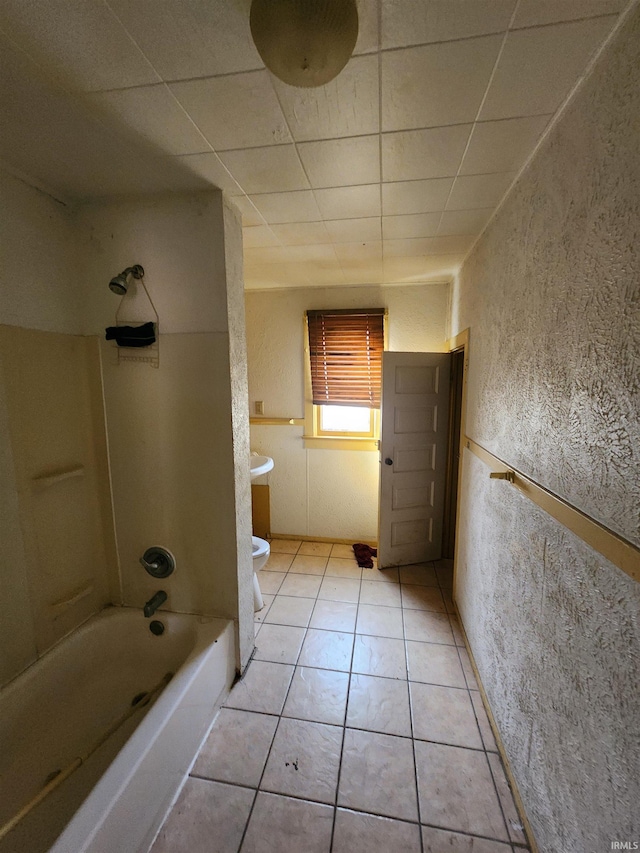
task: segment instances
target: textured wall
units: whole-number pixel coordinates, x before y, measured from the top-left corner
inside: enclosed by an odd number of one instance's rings
[[[608,527],[640,545],[640,445],[638,431],[640,400],[640,171],[638,156],[640,133],[640,25],[637,13],[617,47],[609,53],[567,112],[462,271],[454,305],[459,329],[473,325],[468,427],[474,439]]]
[[[639,426],[640,268],[637,243],[640,230],[640,169],[637,149],[640,136],[640,14],[638,7],[552,132],[465,265],[452,293],[452,333],[471,327],[467,433],[481,445],[635,543],[640,543],[640,430]],[[489,481],[486,468],[466,451],[458,562],[458,601],[468,635],[540,847],[546,853],[568,850],[597,852],[611,848],[611,841],[638,840],[638,769],[640,761],[638,586],[504,483]]]
[[[447,301],[450,288],[445,283],[399,287],[296,288],[277,291],[250,291],[246,293],[247,336],[250,402],[263,399],[267,417],[304,417],[304,314],[307,309],[381,307],[388,308],[388,349],[399,351],[442,351],[445,347]],[[276,466],[268,476],[271,488],[271,527],[277,533],[324,537],[377,539],[379,458],[377,451],[362,451],[305,449],[302,440],[303,429],[297,426],[255,426],[251,428],[252,450],[272,456]]]

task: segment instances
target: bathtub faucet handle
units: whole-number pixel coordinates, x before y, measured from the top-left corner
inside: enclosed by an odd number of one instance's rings
[[[145,603],[143,610],[145,618],[150,618],[156,611],[167,599],[167,594],[164,590],[160,590],[154,594],[150,600]]]
[[[175,570],[175,558],[168,549],[158,546],[153,546],[145,551],[143,556],[140,559],[140,563],[151,576],[158,578],[166,578]]]

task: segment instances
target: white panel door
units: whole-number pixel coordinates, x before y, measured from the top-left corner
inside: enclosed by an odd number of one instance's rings
[[[383,356],[382,390],[381,453],[378,559],[379,567],[404,565],[437,559],[441,556],[448,432],[450,353],[419,353],[385,352]]]

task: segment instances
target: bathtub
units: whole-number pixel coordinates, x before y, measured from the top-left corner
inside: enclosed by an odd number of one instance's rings
[[[112,607],[93,617],[0,691],[0,826],[4,826],[58,771],[71,767],[79,756],[87,759],[0,841],[0,853],[84,853],[141,853],[147,851],[175,797],[220,704],[229,691],[235,672],[233,623],[219,619],[161,612],[155,615],[165,626],[163,635],[154,636],[140,610]],[[102,738],[117,725],[117,729],[101,743]]]

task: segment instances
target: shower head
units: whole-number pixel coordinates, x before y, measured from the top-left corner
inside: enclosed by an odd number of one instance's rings
[[[124,296],[127,292],[128,288],[128,279],[131,274],[136,279],[141,279],[144,274],[144,270],[142,266],[138,265],[133,266],[125,269],[123,272],[111,279],[109,283],[109,288],[115,293],[120,296]]]

